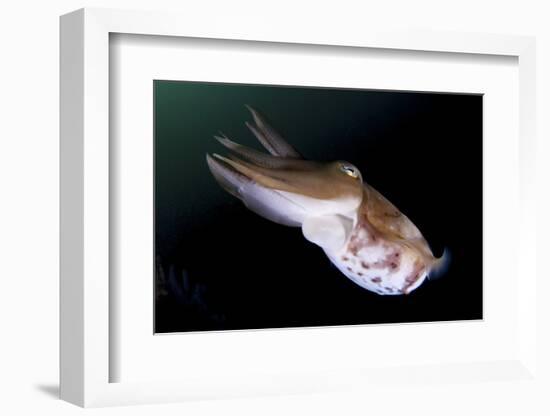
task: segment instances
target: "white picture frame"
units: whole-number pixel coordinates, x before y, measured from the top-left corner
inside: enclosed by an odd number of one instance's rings
[[[305,34],[300,28],[272,26],[243,20],[238,26],[221,19],[207,29],[189,16],[171,14],[100,9],[83,9],[61,17],[61,352],[61,398],[84,407],[190,400],[194,398],[236,397],[263,394],[331,391],[343,388],[342,379],[352,380],[358,385],[388,383],[397,376],[401,379],[467,381],[474,382],[485,379],[526,380],[536,377],[536,303],[535,235],[536,225],[533,180],[534,176],[535,110],[535,40],[529,37],[479,34],[381,31],[342,32],[336,33],[312,26]],[[330,45],[337,47],[375,48],[462,54],[504,55],[518,58],[519,69],[519,108],[520,166],[518,270],[522,270],[524,283],[518,289],[518,347],[516,355],[506,360],[434,365],[418,365],[415,369],[369,368],[368,372],[340,369],[328,374],[281,374],[276,377],[248,380],[233,374],[219,374],[215,379],[209,378],[154,382],[110,382],[109,364],[116,359],[109,347],[111,302],[109,278],[111,263],[109,255],[110,222],[109,207],[110,172],[109,137],[109,35],[115,33],[248,41],[277,42],[283,44]]]

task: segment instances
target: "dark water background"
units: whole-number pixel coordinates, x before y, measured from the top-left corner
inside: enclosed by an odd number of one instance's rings
[[[286,327],[478,319],[482,318],[482,96],[472,95],[305,88],[209,83],[154,81],[155,141],[155,332]],[[269,222],[246,209],[242,203],[220,188],[208,171],[205,159],[206,152],[226,152],[212,137],[220,130],[239,143],[262,149],[243,122],[252,120],[244,104],[253,106],[265,115],[279,132],[309,160],[349,160],[361,170],[364,180],[374,186],[416,224],[431,245],[437,257],[446,246],[452,251],[453,260],[445,278],[427,282],[407,296],[379,296],[356,285],[333,267],[320,248],[303,239],[300,228],[290,228]]]

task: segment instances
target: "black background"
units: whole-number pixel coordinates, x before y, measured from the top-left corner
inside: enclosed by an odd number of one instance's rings
[[[478,319],[482,318],[482,96],[473,95],[305,88],[186,82],[154,81],[155,101],[155,332],[239,329]],[[334,267],[319,248],[304,239],[299,228],[290,228],[269,222],[246,209],[242,203],[221,189],[206,167],[205,153],[226,152],[212,137],[220,129],[236,142],[261,149],[243,123],[251,118],[244,104],[249,104],[261,111],[278,131],[307,158],[318,160],[348,160],[361,170],[364,180],[374,186],[416,224],[438,257],[447,246],[452,254],[452,263],[446,276],[427,282],[407,296],[380,296],[355,285]]]

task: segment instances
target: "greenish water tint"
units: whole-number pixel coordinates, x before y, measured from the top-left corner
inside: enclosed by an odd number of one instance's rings
[[[155,149],[155,251],[157,262],[156,332],[219,329],[234,329],[459,319],[481,318],[482,134],[482,96],[244,85],[237,84],[154,81]],[[211,176],[205,161],[206,153],[224,152],[212,136],[220,130],[239,143],[262,149],[244,123],[251,118],[244,104],[249,104],[261,111],[288,141],[309,159],[322,160],[348,159],[361,170],[365,180],[377,188],[417,224],[437,252],[450,245],[456,262],[449,278],[428,284],[410,296],[391,299],[374,295],[355,285],[330,265],[320,250],[303,239],[299,230],[276,225],[258,217],[221,189]]]

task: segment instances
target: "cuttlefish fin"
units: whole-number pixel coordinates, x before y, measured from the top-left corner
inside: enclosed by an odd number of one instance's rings
[[[326,215],[315,217],[309,217],[304,220],[302,224],[302,231],[305,238],[309,241],[319,246],[325,250],[333,252],[342,248],[348,239],[353,227],[353,221],[349,218],[339,215]]]
[[[286,158],[302,159],[301,154],[296,149],[286,142],[278,132],[272,127],[268,123],[263,116],[260,115],[258,111],[247,105],[248,110],[251,112],[255,125],[253,125],[246,121],[247,126],[266,149],[270,153],[275,156]]]
[[[432,265],[428,274],[428,279],[435,280],[441,277],[446,273],[449,268],[452,259],[452,255],[451,251],[447,248],[445,248],[441,257],[437,258]]]
[[[215,154],[213,158],[208,154],[206,158],[208,166],[214,177],[225,190],[242,201],[248,209],[265,218],[275,223],[288,226],[299,227],[302,219],[305,215],[305,210],[282,195],[278,192],[265,187],[261,186],[253,180],[232,167],[229,160],[220,156]]]

